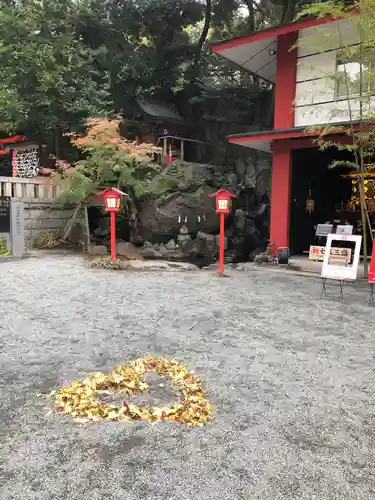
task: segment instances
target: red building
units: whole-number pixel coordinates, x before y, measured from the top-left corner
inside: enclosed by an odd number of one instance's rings
[[[296,254],[307,250],[311,242],[314,225],[333,219],[339,222],[347,218],[346,209],[352,193],[350,180],[327,168],[333,158],[341,158],[343,153],[336,151],[321,152],[314,142],[313,133],[308,127],[324,124],[338,124],[335,141],[353,140],[342,132],[342,125],[348,125],[350,114],[353,125],[353,113],[349,113],[349,97],[326,73],[335,72],[341,63],[338,54],[340,43],[339,32],[345,32],[345,43],[358,43],[357,15],[349,19],[322,18],[318,19],[305,18],[294,23],[271,28],[243,37],[211,44],[212,51],[275,86],[274,126],[272,130],[254,132],[229,136],[229,142],[272,154],[272,175],[270,237],[278,246],[289,246]],[[317,50],[315,42],[329,32],[327,48]],[[308,213],[306,199],[315,198],[315,213]],[[353,60],[347,69],[357,71],[358,63]],[[354,103],[354,116],[358,116],[359,101]],[[338,204],[342,209],[339,215]]]

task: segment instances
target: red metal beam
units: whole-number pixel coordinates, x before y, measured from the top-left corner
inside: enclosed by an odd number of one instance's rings
[[[281,35],[283,35],[312,27],[329,23],[339,20],[340,18],[333,16],[326,16],[328,17],[302,19],[293,23],[269,28],[256,32],[244,37],[239,37],[214,43],[210,45],[211,50],[216,53],[220,53],[224,50],[247,44],[257,41],[269,38],[276,38]]]
[[[13,143],[17,142],[22,141],[26,138],[25,137],[21,135],[18,135],[10,137],[1,139],[0,138],[0,143],[5,144]]]
[[[303,138],[316,138],[320,132],[319,129],[292,130],[280,131],[280,132],[275,128],[274,131],[269,131],[252,135],[228,136],[228,142],[230,143],[242,145],[243,143],[255,141],[269,141],[273,143],[293,139],[293,144],[292,149],[299,149],[294,144],[297,144],[296,139]],[[341,126],[335,128],[333,124],[329,134],[327,134],[326,138],[330,137],[331,138],[337,135],[341,135],[348,138],[350,143],[351,138],[348,134],[349,131],[356,132],[361,129],[361,124],[353,124],[347,127]],[[369,124],[370,125],[362,124],[363,129],[370,128],[370,129],[375,125]],[[322,128],[321,132],[323,132]]]

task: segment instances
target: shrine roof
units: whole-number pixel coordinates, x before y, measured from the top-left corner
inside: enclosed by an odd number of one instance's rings
[[[306,17],[300,19],[290,24],[280,25],[253,32],[249,35],[212,43],[210,45],[212,51],[232,62],[238,66],[272,84],[276,82],[276,72],[277,40],[278,36],[283,35],[316,26],[337,21],[336,17],[327,16],[318,18]]]

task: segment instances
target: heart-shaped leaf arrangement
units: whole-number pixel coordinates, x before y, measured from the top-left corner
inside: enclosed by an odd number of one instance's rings
[[[212,406],[206,398],[201,382],[198,377],[184,366],[175,361],[159,357],[147,356],[118,367],[110,374],[94,373],[83,381],[74,381],[70,385],[61,387],[57,392],[55,397],[56,411],[68,414],[76,418],[79,422],[104,420],[123,421],[134,419],[153,421],[168,420],[181,422],[190,425],[201,425],[212,418]],[[180,401],[175,403],[168,407],[161,407],[139,406],[124,401],[122,406],[106,403],[97,398],[98,394],[118,392],[125,395],[138,395],[148,391],[148,386],[141,376],[148,372],[156,372],[170,377],[173,384],[180,393]]]

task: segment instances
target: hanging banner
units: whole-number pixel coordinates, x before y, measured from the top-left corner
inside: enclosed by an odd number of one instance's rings
[[[356,280],[360,256],[360,251],[362,239],[361,235],[328,234],[321,276],[324,278],[342,280]],[[331,253],[332,243],[335,243],[339,241],[352,242],[355,244],[354,254],[352,259],[347,258],[344,262],[342,259],[337,259],[335,255]]]
[[[374,242],[373,246],[371,259],[369,272],[368,277],[368,282],[371,283],[375,283],[375,244]]]

